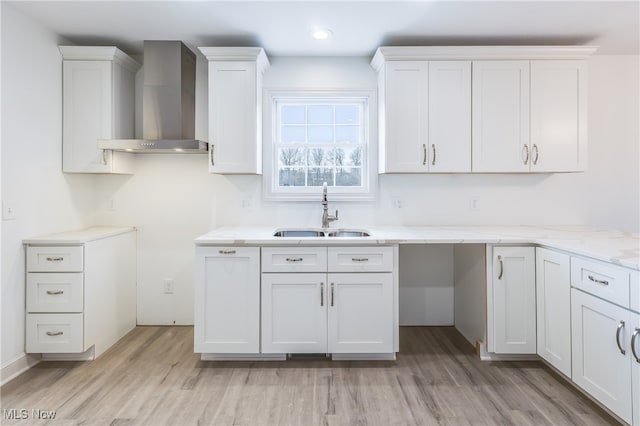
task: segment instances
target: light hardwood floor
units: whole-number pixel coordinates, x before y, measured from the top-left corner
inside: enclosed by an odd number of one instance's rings
[[[55,410],[55,421],[15,420],[0,418],[0,424],[121,425],[201,425],[208,424],[297,425],[335,424],[364,425],[444,424],[453,425],[527,425],[617,424],[615,420],[539,362],[481,362],[474,356],[473,349],[453,327],[413,327],[401,329],[401,351],[396,361],[368,362],[313,360],[294,360],[275,362],[202,362],[193,351],[193,329],[189,327],[138,327],[101,357],[93,362],[43,362],[0,389],[2,409]]]

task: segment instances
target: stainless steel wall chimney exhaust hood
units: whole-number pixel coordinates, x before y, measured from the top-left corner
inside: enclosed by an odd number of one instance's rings
[[[180,41],[144,41],[143,62],[144,83],[142,105],[142,117],[143,139],[130,139],[98,140],[98,148],[141,153],[207,153],[208,143],[195,139],[195,91],[196,59],[195,54]]]

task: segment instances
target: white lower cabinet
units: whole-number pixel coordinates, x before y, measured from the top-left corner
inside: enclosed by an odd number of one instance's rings
[[[565,375],[571,378],[571,329],[570,304],[571,285],[570,280],[570,260],[569,255],[542,248],[536,248],[536,267],[537,353],[544,359]]]
[[[574,288],[571,295],[573,338],[572,343],[572,380],[627,423],[632,423],[632,398],[638,399],[638,394],[632,396],[632,362],[635,363],[630,345],[634,324],[638,324],[638,315],[620,307]]]
[[[264,273],[262,281],[262,353],[327,353],[327,330],[326,273]]]
[[[271,247],[262,249],[262,352],[270,354],[303,353],[359,354],[394,354],[394,312],[393,247],[387,247]],[[269,272],[275,270],[279,273]]]
[[[640,314],[632,314],[633,322],[633,328],[631,344],[632,354],[632,389],[631,393],[633,400],[633,426],[640,426]]]
[[[345,273],[333,274],[329,273],[328,278],[329,288],[328,301],[328,353],[393,353],[393,281],[391,273]]]
[[[211,353],[236,354],[259,353],[260,319],[260,247],[197,247],[196,252],[197,261],[196,266],[194,324],[194,352]]]
[[[489,296],[490,308],[488,318],[488,351],[500,354],[536,354],[536,301],[535,278],[535,252],[534,247],[506,247],[498,246],[492,248],[489,281]]]

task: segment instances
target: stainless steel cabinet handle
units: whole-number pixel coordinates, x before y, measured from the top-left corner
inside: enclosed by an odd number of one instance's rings
[[[498,277],[499,280],[501,280],[503,276],[504,271],[504,267],[502,258],[499,254],[498,259],[497,257],[500,267],[500,271]]]
[[[524,145],[523,147],[524,153],[525,151],[526,156],[523,161],[525,165],[527,165],[529,161],[529,149],[528,145]]]
[[[59,290],[51,291],[53,290],[48,290],[46,293],[50,295],[59,295],[65,293],[61,290]]]
[[[588,274],[588,279],[593,282],[607,286],[609,285],[609,282],[605,280],[600,280],[593,277],[595,276],[589,275]]]
[[[538,148],[536,144],[533,145],[533,149],[535,152],[535,156],[533,160],[533,165],[536,165],[538,161],[539,157],[539,152]]]
[[[324,283],[321,282],[320,285],[321,292],[320,293],[320,306],[324,306]]]
[[[106,165],[107,165],[108,162],[107,157],[107,150],[102,150],[102,156],[103,164]]]
[[[219,250],[219,254],[236,254],[236,250]]]
[[[49,331],[45,333],[49,336],[59,336],[65,334],[62,331],[58,331],[52,332],[53,331]]]
[[[334,304],[334,283],[331,283],[331,297],[330,304],[333,308]]]
[[[631,339],[631,350],[636,362],[640,364],[640,358],[637,353],[635,349],[635,344],[638,334],[640,334],[640,328],[636,327]]]
[[[423,144],[423,165],[426,165],[427,163],[427,151],[426,144]]]
[[[432,144],[432,155],[433,153],[431,165],[435,165],[436,161],[436,148],[434,144]]]
[[[624,321],[620,321],[616,331],[616,342],[619,349],[622,355],[626,355],[626,351],[622,348],[620,341],[620,334],[621,330],[625,327],[625,323]]]
[[[303,261],[303,258],[299,257],[301,258],[286,258],[285,260],[288,262],[299,262]]]
[[[367,262],[370,260],[367,258],[352,258],[351,260],[354,262]]]
[[[210,147],[210,160],[211,166],[215,166],[214,153],[214,151],[215,145],[211,144]]]
[[[58,257],[46,257],[46,260],[50,262],[60,262],[64,260],[64,257],[60,257],[62,256]]]

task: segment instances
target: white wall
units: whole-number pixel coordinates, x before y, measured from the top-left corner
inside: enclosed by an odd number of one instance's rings
[[[24,252],[21,239],[43,234],[80,228],[92,224],[95,207],[93,196],[93,176],[63,175],[61,171],[62,75],[61,57],[58,50],[59,38],[3,2],[2,12],[2,200],[16,210],[16,220],[2,221],[2,262],[1,363],[3,368],[22,358],[24,347]]]

